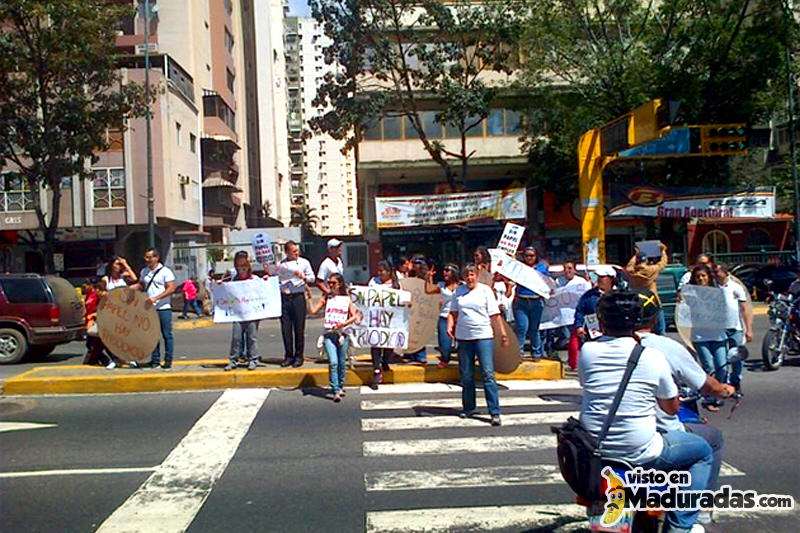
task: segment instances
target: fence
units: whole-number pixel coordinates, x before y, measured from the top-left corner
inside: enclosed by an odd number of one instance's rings
[[[750,263],[763,264],[772,264],[795,263],[795,253],[793,250],[787,251],[768,251],[763,249],[758,251],[712,254],[715,262],[733,266],[734,265]],[[680,263],[686,263],[682,254],[674,254],[673,262]]]

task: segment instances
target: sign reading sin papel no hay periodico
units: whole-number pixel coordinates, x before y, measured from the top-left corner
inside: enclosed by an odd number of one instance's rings
[[[277,277],[272,277],[267,280],[256,278],[240,281],[234,281],[213,285],[212,290],[214,297],[214,312],[213,319],[215,323],[229,323],[281,317],[281,299]]]
[[[152,304],[149,303],[145,293],[129,289],[117,289],[110,292],[99,301],[97,322],[99,335],[104,345],[117,357],[125,362],[136,361],[141,362],[150,359],[153,350],[158,342],[160,334],[160,326],[158,316]]]

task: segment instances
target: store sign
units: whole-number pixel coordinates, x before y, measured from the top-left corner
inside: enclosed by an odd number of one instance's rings
[[[481,220],[525,219],[527,212],[525,188],[518,188],[505,190],[455,193],[448,194],[395,197],[377,197],[375,201],[378,228],[385,228],[455,224]]]
[[[632,217],[656,217],[682,219],[699,218],[721,219],[726,218],[772,218],[775,214],[775,190],[770,187],[759,187],[752,191],[737,192],[726,189],[692,188],[659,188],[648,186],[611,185],[611,198],[613,205],[608,212],[609,217],[619,216]]]
[[[72,242],[102,240],[113,240],[117,239],[116,226],[90,226],[88,227],[60,228],[56,230],[55,236],[55,240],[59,242]],[[40,242],[44,240],[44,233],[38,230],[35,234],[36,240]]]

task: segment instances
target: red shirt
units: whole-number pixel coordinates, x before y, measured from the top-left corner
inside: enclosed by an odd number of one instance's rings
[[[185,299],[190,300],[195,300],[198,292],[197,285],[191,280],[186,280],[183,285],[183,291]]]
[[[85,316],[88,317],[95,314],[97,310],[98,298],[97,291],[92,290],[85,295]]]

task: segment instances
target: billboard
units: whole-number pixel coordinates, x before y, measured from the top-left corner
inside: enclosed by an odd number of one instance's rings
[[[775,214],[775,193],[772,187],[760,187],[746,191],[727,189],[701,187],[681,187],[669,188],[646,185],[638,186],[615,184],[611,186],[611,199],[612,205],[608,210],[607,217],[654,217],[683,219],[696,218],[716,219],[737,218],[773,218]]]

